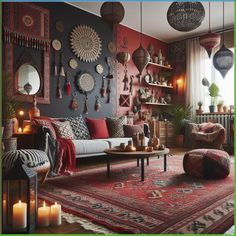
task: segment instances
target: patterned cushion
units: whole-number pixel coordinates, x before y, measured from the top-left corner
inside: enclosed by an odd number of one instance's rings
[[[56,133],[54,127],[53,127],[50,119],[44,119],[34,118],[33,121],[34,124],[38,126],[42,126],[46,127],[50,130],[52,138],[56,139]]]
[[[126,116],[121,116],[123,117],[115,118],[107,118],[106,121],[108,127],[109,135],[111,138],[115,138],[124,137],[124,134],[123,125],[127,124],[127,120]]]
[[[56,131],[58,137],[59,136],[60,138],[71,139],[75,139],[75,138],[74,134],[70,125],[70,122],[68,121],[61,122],[59,121],[53,121],[52,123]]]
[[[126,137],[131,137],[136,134],[139,133],[143,133],[144,129],[143,129],[142,125],[124,125],[123,128],[125,136]]]
[[[10,152],[3,153],[2,160],[3,172],[7,172],[13,168],[16,161],[19,159],[29,168],[30,168],[37,172],[44,171],[42,170],[48,171],[50,167],[50,163],[48,157],[46,153],[40,150],[30,149],[21,149],[23,150],[8,151]]]
[[[65,119],[68,121],[69,121],[73,131],[75,138],[75,139],[80,140],[85,140],[90,139],[90,136],[88,128],[82,116],[80,115],[81,116],[73,117],[69,117]]]
[[[194,177],[205,178],[213,179],[216,178],[224,178],[228,176],[230,172],[230,162],[229,155],[225,152],[220,150],[214,149],[196,149],[186,153],[184,157],[183,164],[184,169],[187,174]]]

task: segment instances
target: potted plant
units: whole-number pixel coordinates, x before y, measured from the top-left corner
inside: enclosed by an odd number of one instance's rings
[[[175,140],[176,144],[178,147],[182,147],[183,145],[184,136],[183,132],[184,124],[184,120],[189,119],[190,120],[192,107],[188,105],[189,106],[181,105],[178,105],[171,107],[168,113],[172,116],[175,135]]]
[[[16,110],[18,106],[18,104],[14,99],[14,98],[9,96],[8,92],[11,88],[12,90],[12,83],[9,78],[9,76],[3,74],[3,79],[4,77],[2,84],[2,123],[4,128],[3,137],[4,138],[8,138],[12,137],[13,131],[13,120],[16,116]]]
[[[222,100],[220,100],[217,105],[217,112],[222,113],[223,111],[224,101]]]
[[[215,108],[217,103],[217,99],[220,95],[219,94],[219,88],[214,82],[210,85],[208,80],[206,79],[208,78],[203,78],[202,81],[203,86],[204,86],[208,87],[209,95],[211,98],[211,106],[210,104],[209,109],[210,113],[214,113],[215,112]]]
[[[197,112],[195,113],[200,114],[203,112],[202,107],[203,103],[204,102],[200,101],[197,103],[199,108],[195,111]]]

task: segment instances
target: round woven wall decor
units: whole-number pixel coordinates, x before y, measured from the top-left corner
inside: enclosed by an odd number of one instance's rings
[[[81,60],[85,62],[92,62],[96,61],[99,57],[101,53],[101,47],[102,47],[100,38],[96,31],[90,27],[85,25],[77,25],[72,31],[70,35],[70,42],[73,53]]]

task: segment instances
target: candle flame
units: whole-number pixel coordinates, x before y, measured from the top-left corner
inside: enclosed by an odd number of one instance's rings
[[[43,203],[43,207],[46,207],[45,200]]]
[[[55,205],[57,205],[57,202],[55,202]]]
[[[21,207],[21,200],[19,200],[19,204]]]

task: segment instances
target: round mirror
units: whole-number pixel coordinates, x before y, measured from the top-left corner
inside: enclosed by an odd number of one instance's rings
[[[35,67],[29,64],[22,64],[18,69],[16,73],[16,77],[15,78],[17,82],[17,91],[22,94],[29,95],[33,95],[37,93],[39,91],[40,87],[40,82],[41,82],[39,73]]]

